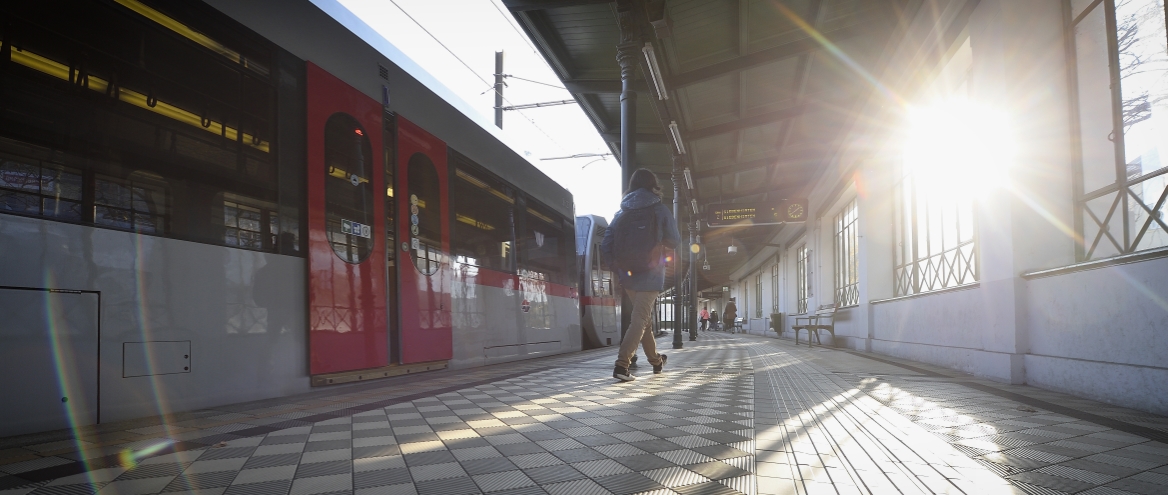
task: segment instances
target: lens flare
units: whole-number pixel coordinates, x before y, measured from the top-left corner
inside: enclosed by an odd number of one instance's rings
[[[152,456],[174,445],[174,441],[170,439],[163,439],[142,449],[136,451],[131,449],[126,449],[119,452],[118,457],[119,465],[124,468],[129,469],[136,467],[141,460]]]
[[[135,295],[136,299],[135,306],[140,341],[147,343],[159,340],[163,340],[154,335],[149,307],[148,295],[153,293],[148,284],[146,277],[153,272],[148,265],[147,253],[151,252],[151,247],[145,244],[153,241],[150,237],[142,235],[134,235],[134,259],[136,278]],[[150,391],[153,395],[153,401],[156,413],[161,419],[164,434],[169,443],[175,432],[170,422],[172,417],[171,405],[167,395],[166,385],[162,381],[167,376],[153,373],[160,367],[156,364],[159,356],[155,356],[151,351],[151,347],[147,345],[145,349],[145,360],[150,374],[146,377],[150,383]],[[147,449],[138,452],[143,452]]]
[[[781,2],[772,2],[776,9],[814,40],[822,45],[826,51],[858,75],[874,89],[885,98],[901,105],[905,103],[903,99],[884,84],[879,81],[835,44],[828,39],[813,26],[792,10]]]
[[[44,300],[45,320],[48,324],[47,334],[56,372],[58,388],[62,403],[72,435],[72,440],[78,452],[82,453],[81,460],[90,483],[94,482],[91,475],[89,455],[85,455],[87,444],[82,438],[84,432],[82,428],[93,423],[86,415],[86,410],[96,410],[96,404],[87,404],[87,398],[84,392],[83,380],[96,370],[81,370],[79,364],[93,361],[75,355],[72,343],[67,340],[72,330],[62,316],[64,309],[54,304],[56,298],[53,291],[44,291]],[[58,287],[52,272],[46,272],[44,278],[44,287]]]

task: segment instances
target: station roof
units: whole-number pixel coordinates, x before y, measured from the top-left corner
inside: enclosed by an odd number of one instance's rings
[[[692,213],[690,199],[696,199],[703,213],[710,203],[772,201],[806,196],[819,175],[832,159],[873,86],[859,74],[878,74],[888,47],[922,3],[918,0],[631,0],[619,3],[602,0],[503,0],[616,155],[620,157],[620,68],[617,62],[617,45],[622,41],[617,9],[632,9],[633,26],[652,47],[663,77],[668,99],[659,99],[646,57],[638,49],[636,166],[655,170],[662,179],[670,178],[674,146],[668,126],[675,121],[685,148],[683,162],[692,172],[694,191],[681,184],[683,210]],[[712,270],[700,270],[699,289],[722,284],[784,226],[709,229],[702,223],[702,238]],[[737,255],[726,253],[731,242],[739,247]],[[671,201],[672,189],[666,182],[666,201]]]

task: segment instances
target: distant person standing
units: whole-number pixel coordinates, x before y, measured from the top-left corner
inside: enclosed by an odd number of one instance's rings
[[[617,212],[605,233],[601,246],[602,260],[609,260],[612,269],[618,274],[620,285],[634,304],[629,325],[621,342],[612,376],[624,382],[636,379],[628,370],[639,341],[655,374],[661,372],[666,361],[666,355],[656,353],[654,334],[649,329],[652,323],[652,310],[656,299],[664,288],[666,261],[665,249],[675,249],[681,240],[675,220],[670,211],[661,201],[659,184],[656,176],[650,171],[642,168],[635,171],[630,179],[629,187],[621,203],[621,210]]]
[[[725,308],[723,315],[723,322],[726,329],[732,333],[735,331],[734,323],[737,317],[737,308],[734,298],[730,298]]]
[[[699,317],[701,325],[701,331],[703,332],[707,331],[707,327],[709,323],[710,318],[710,314],[707,308],[703,307],[699,314]]]

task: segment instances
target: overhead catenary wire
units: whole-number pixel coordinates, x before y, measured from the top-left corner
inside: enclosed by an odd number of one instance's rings
[[[520,77],[508,74],[503,74],[503,78],[511,78],[542,85],[562,90],[566,90],[566,87],[559,86],[552,84]]]
[[[449,48],[412,16],[394,0],[389,1],[405,15],[458,61],[481,81],[487,85],[493,86],[493,84],[488,82],[483,78],[463,60],[459,57]]]
[[[493,91],[498,92],[495,88],[493,83],[488,82],[433,34],[394,0],[389,1],[402,12],[408,18],[436,42],[485,85],[489,86],[488,91]],[[521,111],[516,112],[525,118],[534,127],[554,144],[562,149],[566,148],[554,138],[543,129],[532,119]],[[504,96],[503,100],[510,104],[515,105]],[[497,5],[494,6],[498,9]]]

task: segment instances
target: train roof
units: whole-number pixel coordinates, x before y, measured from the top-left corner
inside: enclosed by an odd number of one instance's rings
[[[577,215],[576,218],[588,218],[592,220],[594,226],[607,227],[608,225],[606,218],[598,215],[590,214],[584,215]]]
[[[572,194],[543,173],[503,140],[501,132],[466,103],[336,0],[203,0],[209,5],[298,57],[314,63],[377,101],[382,101],[382,86],[388,86],[390,93],[389,109],[445,141],[447,145],[569,218],[575,216]],[[388,81],[380,76],[380,67],[388,68]]]

